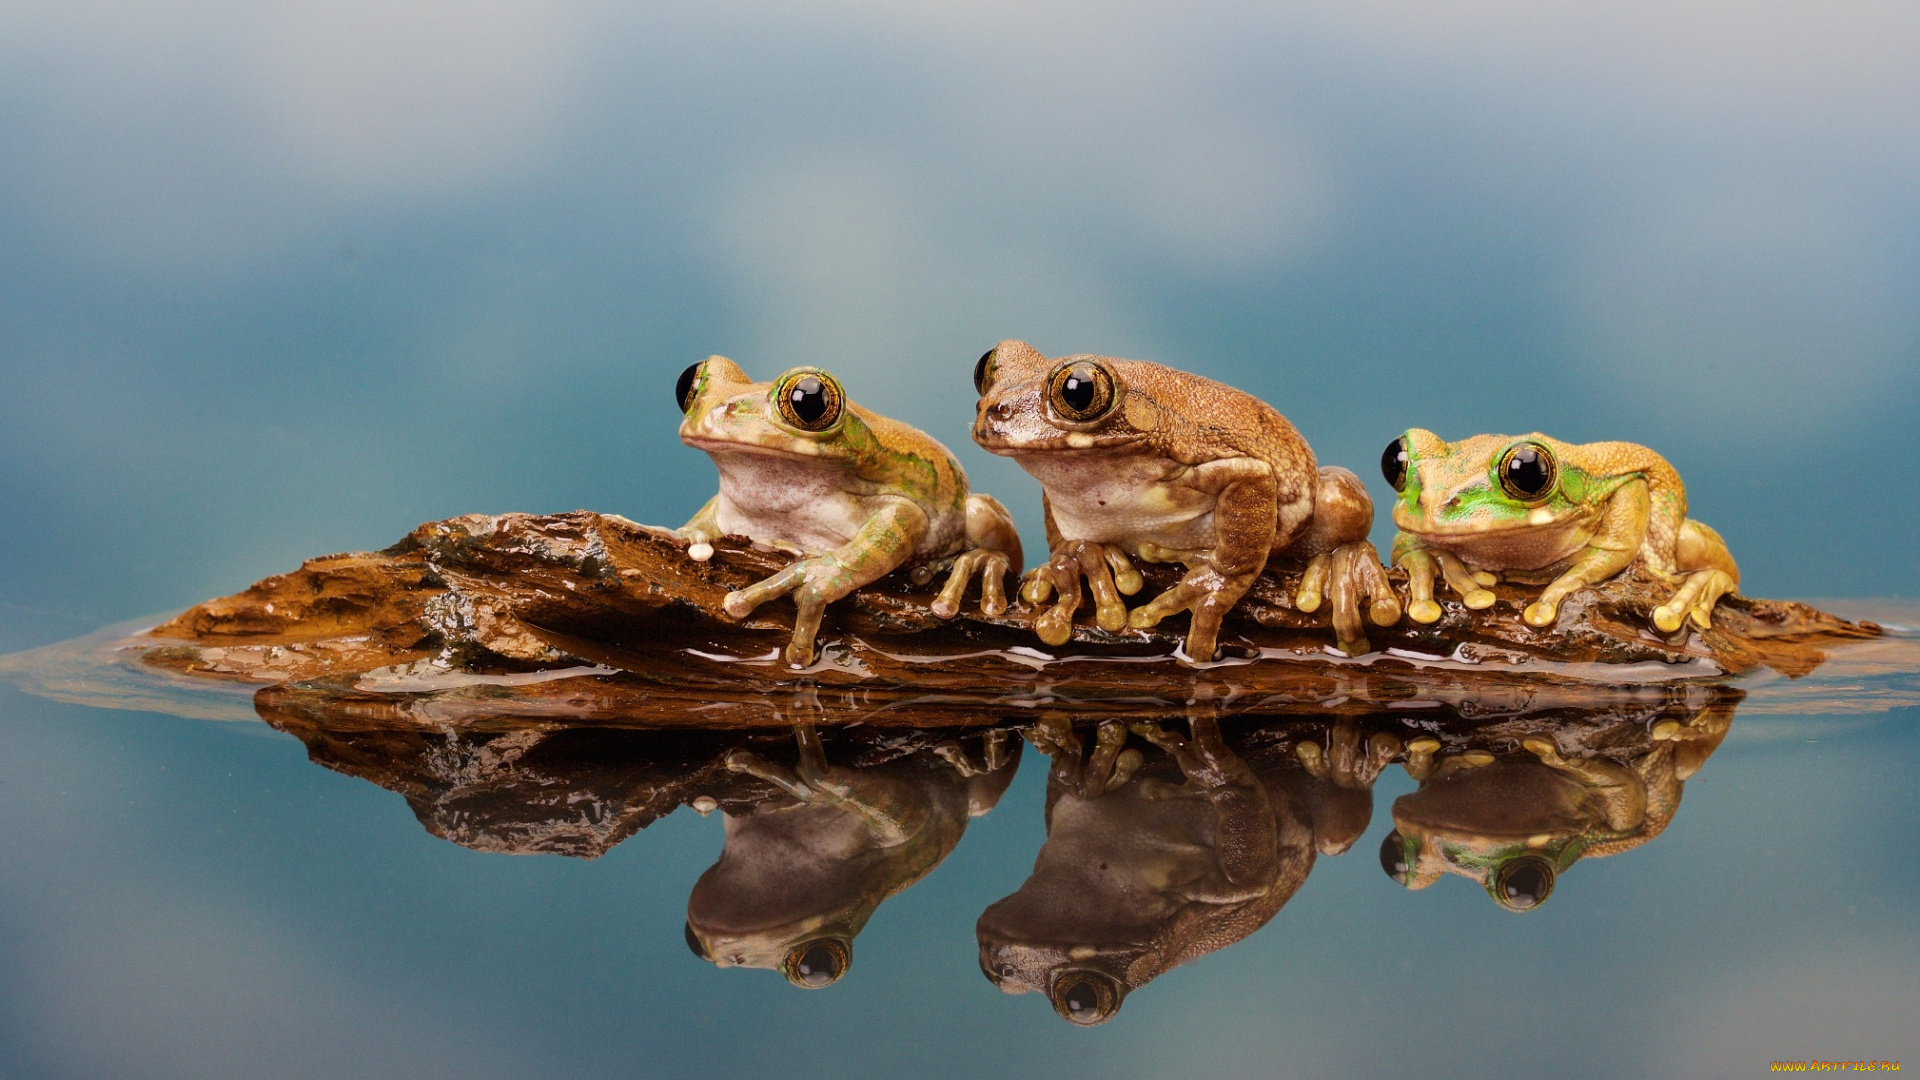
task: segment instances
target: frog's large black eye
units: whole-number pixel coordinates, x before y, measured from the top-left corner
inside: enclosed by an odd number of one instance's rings
[[[1092,971],[1071,971],[1061,976],[1054,984],[1050,995],[1057,1014],[1077,1025],[1090,1026],[1105,1022],[1118,1012],[1122,995],[1115,981],[1104,973]]]
[[[973,383],[978,394],[983,396],[991,383],[997,368],[997,346],[982,354],[976,364],[973,374]]]
[[[704,361],[691,364],[680,374],[676,383],[675,398],[683,414],[690,409],[698,384],[698,377]]]
[[[709,962],[713,959],[689,922],[685,926],[685,939],[690,949],[696,957]]]
[[[809,431],[823,431],[833,426],[839,419],[844,405],[844,398],[838,383],[824,372],[800,369],[783,376],[775,391],[777,406],[786,422],[797,428]]]
[[[1062,419],[1074,422],[1097,420],[1111,409],[1116,399],[1114,378],[1104,365],[1090,360],[1077,360],[1063,363],[1049,377],[1048,396],[1051,407]]]
[[[1508,495],[1519,501],[1528,502],[1542,500],[1552,493],[1557,477],[1557,464],[1551,451],[1546,447],[1536,443],[1521,443],[1507,450],[1500,460],[1498,466],[1499,481]]]
[[[1518,912],[1531,910],[1543,904],[1552,893],[1556,879],[1554,868],[1546,859],[1535,855],[1524,855],[1499,865],[1493,878],[1490,890],[1497,904],[1508,910]]]
[[[1385,873],[1397,883],[1405,885],[1411,876],[1411,868],[1406,859],[1404,838],[1396,829],[1384,836],[1380,850],[1380,862]]]
[[[812,989],[824,988],[839,980],[850,966],[850,952],[846,943],[838,939],[824,938],[799,944],[789,951],[783,962],[782,973],[790,983],[801,988]]]
[[[1404,491],[1407,479],[1410,457],[1406,438],[1403,436],[1388,444],[1381,458],[1381,466],[1384,477],[1396,492]]]

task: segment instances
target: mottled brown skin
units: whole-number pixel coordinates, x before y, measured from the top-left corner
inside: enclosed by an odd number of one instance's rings
[[[1099,1024],[1115,1015],[1128,994],[1171,968],[1241,940],[1270,920],[1309,876],[1315,857],[1313,830],[1300,803],[1282,787],[1268,788],[1223,741],[1212,715],[1194,715],[1188,739],[1157,725],[1135,724],[1131,730],[1171,756],[1178,766],[1180,783],[1144,770],[1141,750],[1125,747],[1129,729],[1111,721],[1101,726],[1090,754],[1064,718],[1044,719],[1028,736],[1053,761],[1048,784],[1047,837],[1030,876],[1018,891],[988,907],[975,926],[983,973],[1006,993],[1045,993],[1062,1017],[1078,1024]]]
[[[1221,621],[1273,556],[1310,560],[1295,603],[1310,613],[1331,595],[1337,643],[1349,655],[1368,651],[1360,614],[1360,597],[1367,597],[1374,623],[1391,626],[1401,612],[1367,536],[1372,521],[1372,503],[1357,477],[1346,469],[1317,467],[1312,451],[1287,418],[1255,397],[1223,384],[1150,362],[1081,355],[1051,360],[1023,341],[1004,341],[981,360],[974,440],[989,452],[1012,458],[1042,483],[1051,560],[1026,575],[1021,594],[1032,605],[1059,598],[1034,621],[1041,640],[1056,646],[1068,641],[1084,578],[1093,596],[1097,624],[1108,631],[1152,626],[1181,610],[1193,614],[1184,653],[1197,662],[1214,658]],[[1099,414],[1075,418],[1060,404],[1058,375],[1090,365],[1111,376],[1111,392]],[[1179,584],[1129,613],[1121,599],[1143,585],[1131,559],[1183,563],[1189,571]]]

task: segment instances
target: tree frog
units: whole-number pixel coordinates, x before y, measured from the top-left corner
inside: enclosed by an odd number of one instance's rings
[[[724,610],[740,619],[762,604],[792,592],[798,615],[784,658],[793,667],[811,664],[825,606],[907,563],[916,563],[916,580],[929,580],[936,569],[950,564],[950,574],[931,607],[942,618],[957,614],[970,578],[980,574],[982,611],[993,616],[1005,612],[1004,574],[1021,570],[1022,550],[1011,515],[991,496],[969,492],[965,473],[946,448],[922,431],[854,405],[833,375],[813,367],[795,367],[769,383],[754,383],[734,361],[716,355],[688,367],[679,377],[675,397],[682,411],[681,440],[710,454],[719,472],[720,491],[676,534],[689,543],[688,556],[703,561],[712,555],[712,540],[730,533],[801,556],[780,573],[725,597]]]
[[[976,923],[982,970],[1005,993],[1043,992],[1062,1018],[1079,1025],[1099,1024],[1115,1015],[1128,994],[1173,967],[1240,940],[1270,920],[1303,883],[1316,859],[1313,832],[1300,803],[1283,789],[1269,788],[1224,742],[1212,715],[1191,715],[1190,739],[1154,724],[1133,725],[1132,731],[1166,753],[1178,768],[1172,775],[1127,743],[1130,729],[1113,720],[1100,724],[1091,755],[1064,717],[1045,717],[1028,735],[1052,760],[1047,792],[1046,837],[1031,874],[1016,892],[989,906]]]
[[[1409,570],[1410,618],[1428,624],[1442,614],[1432,595],[1435,578],[1440,576],[1471,610],[1491,607],[1495,598],[1488,588],[1503,574],[1514,581],[1549,583],[1537,601],[1525,608],[1522,618],[1537,628],[1553,624],[1562,601],[1572,592],[1620,573],[1637,559],[1658,577],[1679,583],[1675,594],[1651,614],[1654,625],[1666,634],[1679,630],[1685,621],[1706,630],[1716,601],[1737,591],[1739,571],[1724,541],[1713,529],[1687,517],[1686,491],[1675,469],[1655,451],[1627,442],[1568,444],[1537,433],[1522,436],[1480,435],[1450,445],[1424,429],[1412,429],[1388,445],[1382,459],[1382,472],[1398,494],[1392,518],[1400,530],[1393,545],[1393,561]]]
[[[694,954],[719,966],[772,968],[797,987],[811,990],[833,984],[851,967],[853,940],[882,902],[920,880],[952,852],[970,820],[991,811],[1017,771],[1020,746],[1000,728],[983,735],[983,763],[975,766],[955,742],[876,767],[854,768],[830,765],[813,726],[798,723],[799,760],[791,769],[745,750],[735,750],[725,762],[729,770],[758,777],[788,796],[762,803],[749,813],[726,816],[724,846],[719,860],[699,877],[689,897],[686,939]]]
[[[1732,718],[1732,705],[1713,705],[1686,721],[1662,720],[1653,726],[1654,748],[1626,765],[1598,755],[1564,755],[1558,743],[1544,735],[1522,738],[1522,753],[1498,755],[1472,750],[1432,762],[1437,740],[1417,740],[1409,744],[1408,771],[1420,778],[1421,788],[1396,800],[1391,811],[1395,827],[1383,840],[1380,856],[1385,873],[1409,889],[1423,889],[1448,872],[1478,881],[1498,906],[1516,912],[1534,910],[1550,897],[1559,877],[1582,857],[1603,857],[1635,848],[1660,835],[1677,812],[1685,780],[1694,774],[1725,735]]]
[[[1051,560],[1026,574],[1020,595],[1036,606],[1057,594],[1059,600],[1034,621],[1040,639],[1054,646],[1068,641],[1084,578],[1093,596],[1097,624],[1106,631],[1150,627],[1181,611],[1193,613],[1183,652],[1195,662],[1213,660],[1221,621],[1275,554],[1310,560],[1294,602],[1312,613],[1330,596],[1337,644],[1348,655],[1367,652],[1358,599],[1366,596],[1376,625],[1396,622],[1401,610],[1368,537],[1373,506],[1358,478],[1346,469],[1317,467],[1313,453],[1293,425],[1271,406],[1235,388],[1157,364],[1089,355],[1049,359],[1027,343],[1008,339],[984,354],[974,368],[978,401],[972,438],[987,451],[1011,458],[1041,482]],[[1129,612],[1119,597],[1139,591],[1144,581],[1130,560],[1185,564],[1188,572],[1177,585]]]

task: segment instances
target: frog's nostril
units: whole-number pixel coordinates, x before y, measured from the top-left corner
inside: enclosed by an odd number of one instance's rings
[[[1003,402],[993,407],[990,412],[996,419],[1004,421],[1010,419],[1013,413],[1013,409],[1010,403]]]

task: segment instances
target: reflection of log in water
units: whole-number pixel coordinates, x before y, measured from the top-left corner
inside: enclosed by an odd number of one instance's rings
[[[386,552],[315,559],[295,573],[267,579],[241,594],[199,605],[157,629],[146,662],[161,669],[207,678],[308,686],[307,692],[350,699],[393,720],[530,714],[643,723],[761,724],[768,720],[753,695],[808,683],[859,698],[868,722],[978,723],[996,707],[1020,710],[1041,696],[1087,703],[1142,701],[1158,709],[1190,699],[1196,681],[1225,684],[1271,710],[1415,700],[1540,702],[1615,687],[1724,677],[1764,665],[1791,675],[1812,670],[1832,646],[1878,633],[1798,604],[1731,598],[1719,607],[1712,630],[1661,637],[1647,628],[1646,613],[1666,596],[1663,585],[1628,575],[1574,596],[1551,632],[1528,627],[1518,616],[1535,589],[1499,587],[1496,607],[1475,613],[1451,603],[1438,624],[1370,628],[1376,652],[1355,660],[1331,653],[1325,611],[1308,616],[1291,606],[1299,568],[1275,564],[1234,611],[1222,639],[1229,661],[1198,673],[1170,659],[1185,630],[1177,624],[1111,634],[1081,625],[1067,647],[1042,652],[1018,607],[1003,618],[936,619],[926,610],[932,589],[899,572],[830,609],[823,660],[801,673],[774,660],[791,620],[790,604],[772,604],[740,623],[720,615],[720,597],[779,568],[785,557],[726,542],[708,563],[691,562],[672,539],[621,519],[580,512],[555,516],[466,517],[428,524]],[[1150,589],[1176,570],[1149,566]],[[720,696],[732,702],[695,711]]]
[[[1062,710],[1040,711],[1023,731],[1048,771],[1048,837],[1027,883],[979,918],[983,969],[1002,989],[1039,991],[1073,1022],[1099,1022],[1164,971],[1241,940],[1272,919],[1305,883],[1317,857],[1348,852],[1369,827],[1375,779],[1397,763],[1424,785],[1398,802],[1382,857],[1394,879],[1419,887],[1450,871],[1480,880],[1509,908],[1536,906],[1578,859],[1624,852],[1659,836],[1675,818],[1682,786],[1725,736],[1740,693],[1694,686],[1690,692],[1589,707],[1553,707],[1486,717],[1443,706],[1308,717],[1241,715],[1218,720],[1207,702],[1148,723],[1084,722]],[[955,848],[968,818],[993,808],[1020,762],[1010,729],[905,730],[836,724],[832,705],[804,691],[769,699],[769,714],[801,723],[747,730],[642,730],[525,719],[427,733],[410,724],[389,727],[351,707],[277,710],[280,694],[260,694],[261,716],[306,743],[313,761],[398,791],[431,833],[482,851],[596,856],[682,805],[725,814],[728,841],[721,859],[691,886],[687,940],[699,957],[726,966],[771,966],[802,987],[829,985],[848,969],[855,936],[881,902],[924,877]]]

